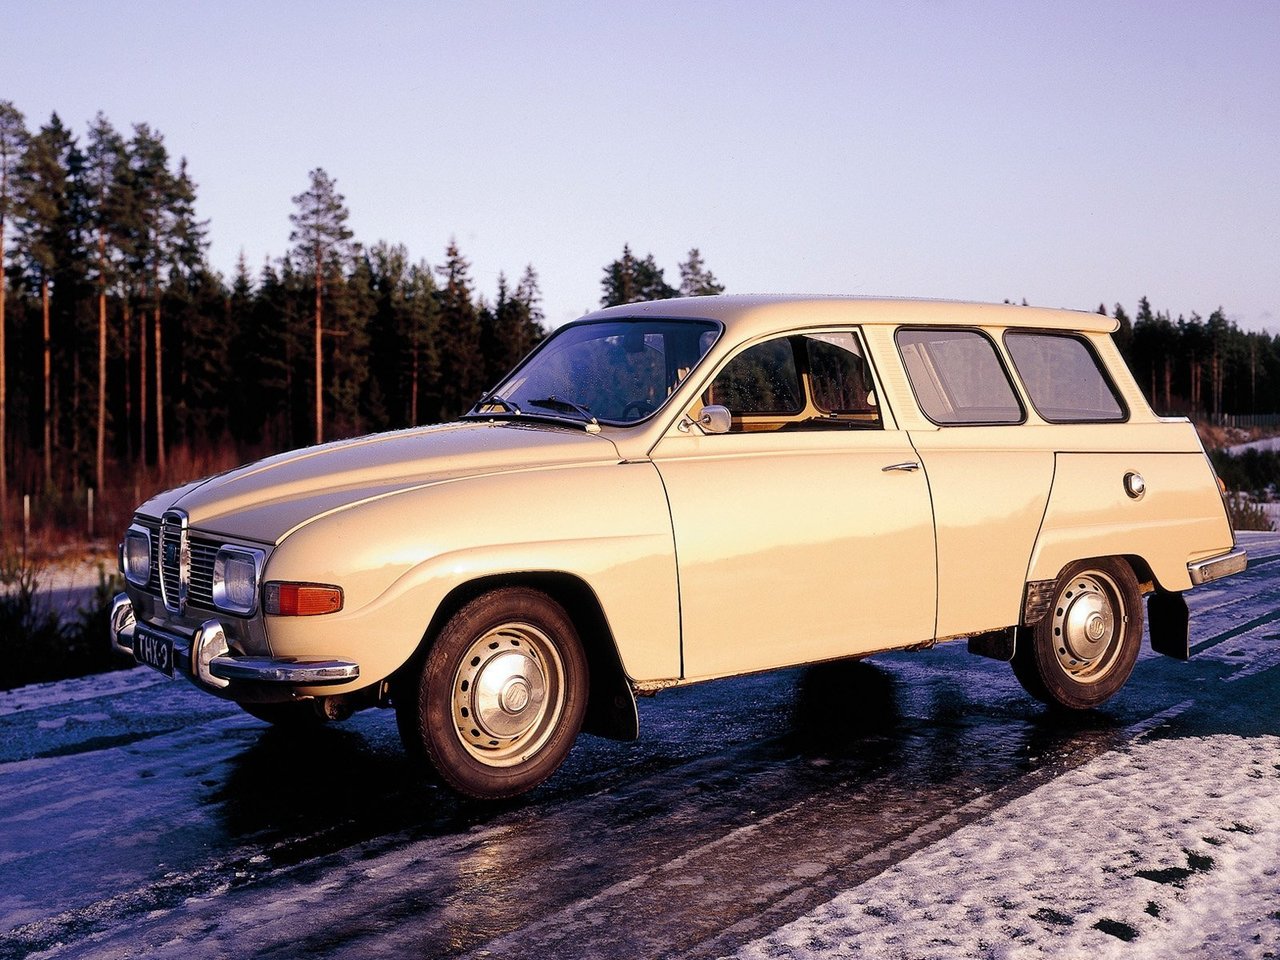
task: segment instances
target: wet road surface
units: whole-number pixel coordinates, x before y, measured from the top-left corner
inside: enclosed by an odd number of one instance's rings
[[[521,800],[488,805],[458,799],[408,769],[389,713],[372,711],[302,737],[276,731],[191,687],[137,670],[0,696],[0,957],[456,957],[715,957],[729,953],[1063,772],[1143,735],[1280,734],[1280,536],[1257,536],[1247,574],[1191,592],[1196,657],[1185,665],[1145,652],[1126,690],[1103,710],[1067,720],[1050,715],[1021,691],[1006,665],[969,656],[961,644],[671,690],[641,703],[641,741],[624,745],[584,735],[561,771],[546,785]]]

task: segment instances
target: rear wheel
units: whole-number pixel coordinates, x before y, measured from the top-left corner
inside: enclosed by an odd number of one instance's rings
[[[554,773],[567,755],[581,727],[587,699],[587,663],[574,624],[560,605],[540,591],[512,586],[482,595],[461,608],[447,623],[429,649],[421,667],[402,678],[396,700],[397,724],[409,754],[424,756],[444,781],[464,795],[490,799],[514,796],[534,788]]]
[[[1053,604],[1042,620],[1033,627],[1029,643],[1018,642],[1013,662],[1014,672],[1027,692],[1051,705],[1079,711],[1096,707],[1117,693],[1131,674],[1140,649],[1143,626],[1143,613],[1139,586],[1128,563],[1113,557],[1072,563],[1058,578]]]

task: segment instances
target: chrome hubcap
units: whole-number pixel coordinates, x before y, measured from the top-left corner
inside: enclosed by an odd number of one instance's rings
[[[563,664],[554,643],[541,631],[529,624],[511,623],[500,626],[475,640],[465,653],[454,680],[452,710],[459,740],[472,756],[490,766],[506,766],[523,761],[539,749],[553,732],[564,706]]]
[[[1055,653],[1060,666],[1075,679],[1084,682],[1096,681],[1110,671],[1119,652],[1127,619],[1118,587],[1108,576],[1095,570],[1073,578],[1059,593],[1053,616],[1053,629]]]

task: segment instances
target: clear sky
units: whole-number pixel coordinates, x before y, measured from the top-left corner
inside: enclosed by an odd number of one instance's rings
[[[1280,332],[1280,2],[776,2],[325,2],[136,2],[0,0],[0,90],[38,127],[54,110],[80,135],[99,109],[121,130],[143,121],[162,132],[173,156],[187,156],[210,229],[212,263],[228,275],[242,250],[253,271],[288,248],[290,198],[306,188],[308,170],[322,165],[345,194],[357,240],[403,242],[413,258],[438,263],[451,236],[471,261],[478,291],[492,300],[499,270],[515,280],[530,262],[540,274],[547,320],[555,326],[598,305],[603,267],[629,243],[638,255],[652,253],[675,285],[678,261],[695,245],[730,292],[815,292],[1002,300],[1087,308],[1119,301],[1131,312],[1142,294],[1174,316],[1223,308],[1242,327]]]

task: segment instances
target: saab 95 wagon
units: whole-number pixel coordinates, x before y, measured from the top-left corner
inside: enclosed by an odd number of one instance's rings
[[[405,745],[458,791],[481,798],[515,795],[540,783],[559,767],[580,730],[625,739],[639,735],[635,696],[694,681],[967,638],[971,651],[1009,661],[1030,694],[1058,708],[1091,709],[1122,687],[1138,658],[1146,606],[1154,648],[1186,659],[1190,635],[1184,590],[1244,569],[1215,475],[1190,422],[1154,416],[1121,359],[1106,316],[1026,307],[848,298],[714,297],[635,304],[598,311],[557,330],[459,421],[300,449],[161,494],[139,507],[119,549],[127,590],[115,600],[113,640],[142,663],[193,683],[272,723],[319,723],[367,706],[393,706]]]

